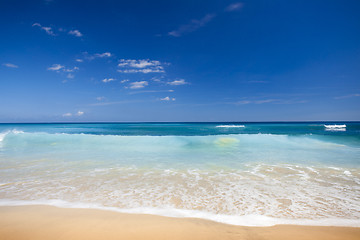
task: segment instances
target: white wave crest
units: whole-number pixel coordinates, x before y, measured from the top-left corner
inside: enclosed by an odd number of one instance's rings
[[[25,132],[18,130],[14,129],[12,130],[8,130],[0,133],[0,142],[2,142],[8,134],[20,134]]]
[[[333,124],[335,125],[324,125],[326,129],[327,128],[346,128],[346,125],[345,124],[339,125]]]
[[[246,126],[244,125],[219,125],[215,127],[219,128],[243,128]]]
[[[346,125],[344,124],[339,125],[333,124],[335,125],[324,125],[326,131],[346,131]]]

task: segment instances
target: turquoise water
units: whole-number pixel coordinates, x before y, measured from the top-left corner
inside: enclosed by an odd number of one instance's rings
[[[60,206],[102,208],[125,212],[148,213],[178,217],[199,217],[239,225],[270,225],[282,223],[299,224],[360,226],[360,122],[334,123],[314,122],[310,123],[124,123],[68,124],[0,124],[0,203],[4,205],[25,204],[50,204]],[[337,124],[347,127],[324,127]]]

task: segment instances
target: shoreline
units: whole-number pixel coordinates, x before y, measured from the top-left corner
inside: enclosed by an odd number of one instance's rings
[[[23,201],[10,200],[8,201],[0,200],[0,208],[7,207],[45,206],[63,209],[74,209],[95,210],[122,214],[141,215],[149,215],[169,218],[186,219],[198,219],[223,224],[242,227],[271,227],[281,225],[308,226],[321,227],[349,227],[360,228],[360,219],[347,219],[335,218],[313,219],[295,219],[277,218],[260,215],[255,215],[237,216],[211,213],[194,210],[190,210],[171,208],[166,209],[158,208],[141,208],[125,209],[114,207],[107,207],[94,204],[78,203],[72,203],[60,200],[46,202],[48,201],[29,201],[21,200]]]
[[[332,240],[343,239],[354,240],[360,238],[360,227],[341,227],[319,226],[279,225],[268,227],[251,227],[230,225],[203,219],[193,218],[176,218],[145,214],[138,214],[120,213],[111,211],[92,209],[68,208],[61,208],[53,206],[41,205],[27,205],[25,206],[0,206],[0,239],[35,239],[39,240],[46,239],[151,239],[250,239],[280,239],[291,239],[295,240],[306,239],[327,239]]]

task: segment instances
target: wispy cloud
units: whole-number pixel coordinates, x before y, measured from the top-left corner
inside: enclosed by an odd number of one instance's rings
[[[307,101],[305,100],[296,100],[292,99],[288,100],[280,99],[268,99],[254,100],[250,100],[244,99],[246,100],[243,100],[235,102],[231,102],[230,104],[240,105],[255,104],[265,104],[269,103],[276,104],[296,104],[307,103]]]
[[[1,64],[4,66],[10,68],[19,68],[19,66],[11,63],[3,63],[5,64]]]
[[[35,23],[31,25],[33,26],[31,27],[37,27],[46,32],[48,35],[55,36],[59,35],[61,33],[66,33],[66,32],[70,35],[72,35],[76,37],[82,37],[83,35],[80,31],[75,29],[76,30],[71,30],[67,31],[67,30],[61,27],[57,29],[57,33],[55,33],[55,31],[52,27],[48,27],[44,26],[39,23]]]
[[[360,94],[356,93],[357,94],[351,94],[342,96],[334,97],[334,99],[343,99],[347,98],[360,97]]]
[[[79,70],[79,68],[75,66],[76,67],[71,68],[67,68],[63,65],[59,64],[53,64],[52,66],[47,68],[47,70],[54,71],[58,71],[58,72],[60,71],[68,73],[74,72],[78,70]]]
[[[105,52],[103,53],[97,53],[93,56],[100,58],[110,57],[113,55],[109,52]]]
[[[242,100],[234,103],[232,104],[239,105],[244,105],[252,103],[252,101],[246,100]]]
[[[146,81],[136,81],[138,82],[133,82],[129,84],[129,88],[132,89],[138,89],[143,88],[148,85],[148,82]]]
[[[84,59],[78,58],[75,60],[78,62],[83,62],[84,60],[85,58],[85,60],[89,60],[89,61],[93,60],[97,58],[109,58],[113,56],[113,54],[109,52],[100,53],[90,54],[87,52],[83,52],[82,55],[83,53],[83,58]]]
[[[70,35],[72,35],[77,37],[81,37],[84,35],[78,30],[72,30],[67,33]]]
[[[129,82],[129,79],[123,79],[125,80],[121,80],[120,83],[124,83]]]
[[[234,104],[239,105],[254,104],[260,104],[269,103],[277,101],[280,101],[277,99],[264,99],[262,100],[242,100],[234,103]]]
[[[148,90],[144,91],[136,91],[128,93],[132,95],[133,94],[148,93],[152,93],[167,92],[174,92],[174,90]]]
[[[268,83],[268,81],[258,80],[252,80],[248,81],[244,81],[244,83]]]
[[[73,114],[69,112],[62,115],[64,117],[80,116],[84,115],[85,112],[81,111],[76,112],[75,114]]]
[[[70,79],[73,79],[74,77],[74,75],[70,73],[69,74],[68,73],[66,77]]]
[[[97,97],[96,100],[101,101],[105,100],[105,97],[103,96],[99,96],[101,97]]]
[[[166,83],[169,85],[175,85],[173,86],[181,85],[190,84],[183,79],[179,79],[169,82]]]
[[[160,101],[174,101],[177,99],[173,98],[170,98],[168,95],[167,97],[161,98],[160,97]]]
[[[54,71],[64,76],[65,73],[67,79],[71,79],[75,78],[75,75],[73,73],[78,70],[80,69],[76,66],[72,68],[67,68],[63,65],[59,64],[53,64],[53,65],[47,68],[47,70],[52,71]],[[66,83],[67,81],[68,80],[63,80],[62,83]]]
[[[178,28],[167,33],[167,35],[175,37],[180,37],[186,34],[196,31],[200,28],[204,26],[209,22],[213,20],[217,15],[216,13],[211,13],[213,14],[206,14],[203,18],[191,20],[189,23],[181,25]],[[226,12],[231,12],[238,11],[243,8],[244,4],[241,2],[236,2],[227,6],[224,10]],[[162,34],[157,34],[157,36],[162,36]]]
[[[104,102],[99,102],[87,105],[90,106],[103,106],[112,105],[123,104],[134,103],[143,102],[143,100],[125,100],[123,101]]]
[[[123,73],[162,73],[165,71],[161,69],[126,69],[124,70],[117,70],[118,72]]]
[[[183,35],[188,33],[193,32],[204,26],[213,19],[216,15],[217,14],[208,14],[203,17],[204,18],[198,19],[192,19],[190,23],[183,25],[182,25],[178,28],[172,31],[168,32],[168,35],[171,36],[175,37],[179,37]]]
[[[155,82],[163,83],[164,82],[163,78],[164,80],[164,76],[160,76],[158,77],[152,77],[151,80]]]
[[[106,78],[102,80],[102,82],[106,83],[117,80],[113,78]]]
[[[70,68],[63,68],[63,71],[66,72],[74,72],[78,70],[79,70],[79,68],[75,66],[76,67]]]
[[[43,30],[49,35],[54,36],[56,36],[56,34],[54,33],[52,28],[51,27],[47,27],[43,26],[39,23],[35,23],[31,26],[36,27],[38,27]]]
[[[238,3],[234,3],[229,5],[225,8],[225,11],[229,12],[236,11],[240,10],[243,6],[244,4],[240,2],[236,2]]]
[[[120,63],[117,65],[120,67],[126,67],[139,68],[143,68],[157,66],[161,66],[161,64],[160,62],[156,60],[142,59],[138,60],[124,59],[119,59]]]
[[[59,71],[59,70],[64,68],[64,66],[59,64],[53,64],[52,66],[47,68],[47,70],[54,71]]]
[[[141,59],[137,60],[131,59],[120,59],[119,62],[118,67],[122,69],[117,70],[118,72],[125,73],[161,73],[165,72],[162,64],[160,61],[147,59]]]

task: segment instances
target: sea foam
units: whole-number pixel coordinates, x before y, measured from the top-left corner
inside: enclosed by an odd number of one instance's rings
[[[276,125],[248,125],[240,131],[236,128],[216,128],[217,124],[199,126],[182,124],[125,126],[111,125],[86,125],[77,124],[65,129],[62,125],[45,125],[40,128],[32,125],[25,128],[2,129],[0,145],[0,205],[23,204],[46,204],[63,207],[89,207],[129,213],[145,213],[176,217],[197,217],[231,224],[265,226],[278,224],[333,225],[357,226],[360,218],[360,171],[359,167],[360,147],[355,126],[350,127],[348,132],[326,132],[323,126],[286,125],[284,130]],[[140,135],[124,134],[134,128],[143,129]],[[157,135],[145,135],[150,132]],[[199,132],[203,135],[192,135]]]

